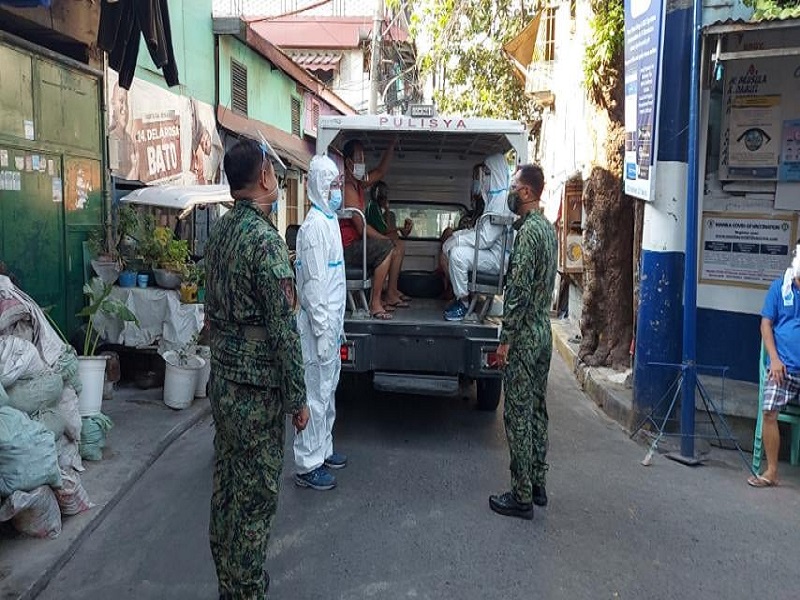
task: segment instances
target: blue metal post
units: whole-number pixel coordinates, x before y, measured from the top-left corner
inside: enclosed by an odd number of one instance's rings
[[[684,282],[683,356],[682,402],[681,409],[681,453],[683,457],[694,458],[696,366],[697,302],[697,259],[698,220],[699,112],[700,60],[701,44],[702,0],[693,0],[692,46],[689,119],[689,132],[686,222],[686,240]]]

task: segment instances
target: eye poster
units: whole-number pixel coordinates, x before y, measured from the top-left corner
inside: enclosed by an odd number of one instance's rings
[[[756,179],[776,179],[781,146],[781,95],[776,95],[739,96],[732,103],[730,119],[730,152],[728,166],[731,175],[746,175]]]
[[[797,128],[793,125],[800,116],[800,87],[796,83],[800,74],[794,56],[734,60],[724,63],[723,111],[721,126],[720,155],[720,180],[737,180],[787,181],[787,169],[791,171],[797,168],[790,165],[797,162]]]

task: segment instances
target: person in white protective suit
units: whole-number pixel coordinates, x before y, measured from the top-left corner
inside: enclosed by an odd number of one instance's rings
[[[492,224],[485,220],[481,225],[479,235],[475,228],[455,232],[444,244],[443,251],[447,257],[449,265],[449,274],[455,299],[444,312],[444,318],[449,321],[459,321],[465,318],[469,304],[468,282],[475,260],[475,247],[478,246],[478,272],[499,273],[499,269],[505,268],[507,248],[503,248],[503,238],[504,226]],[[508,165],[503,154],[498,153],[488,157],[485,161],[481,187],[481,191],[485,204],[484,214],[492,214],[504,216],[514,216],[507,205],[507,199],[510,177]]]
[[[310,163],[307,190],[312,207],[299,230],[296,245],[296,279],[300,308],[297,320],[305,371],[305,380],[310,418],[306,429],[295,436],[293,445],[296,469],[295,482],[299,486],[320,490],[331,490],[336,484],[336,479],[329,470],[346,467],[347,457],[334,451],[332,432],[335,416],[335,396],[341,365],[340,353],[346,298],[346,284],[342,242],[336,212],[342,205],[342,179],[334,162],[326,156],[315,156]]]

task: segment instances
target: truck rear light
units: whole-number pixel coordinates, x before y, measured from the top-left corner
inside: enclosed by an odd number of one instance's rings
[[[497,369],[500,365],[499,361],[498,356],[495,350],[483,350],[481,364],[482,368],[487,369]]]
[[[340,353],[341,363],[347,363],[354,362],[355,356],[355,350],[353,344],[350,342],[346,342],[340,346]]]

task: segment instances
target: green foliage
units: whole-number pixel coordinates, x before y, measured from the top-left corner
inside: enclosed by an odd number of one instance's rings
[[[101,335],[95,328],[93,322],[93,317],[98,314],[116,317],[125,322],[133,322],[138,326],[138,319],[126,305],[119,300],[110,297],[112,286],[103,282],[98,276],[82,287],[89,303],[76,315],[80,317],[88,317],[87,329],[84,341],[83,356],[94,356]]]
[[[590,24],[592,34],[585,50],[583,63],[584,77],[584,86],[591,100],[598,106],[607,110],[617,108],[613,106],[614,92],[619,83],[624,59],[624,7],[623,0],[592,0],[592,7],[594,16]]]
[[[745,5],[753,8],[754,12],[752,16],[752,21],[769,20],[780,20],[794,18],[800,18],[800,0],[743,0]]]
[[[175,239],[171,230],[165,227],[156,227],[153,236],[157,252],[157,256],[156,263],[159,267],[179,272],[183,271],[190,258],[188,241]]]
[[[452,113],[473,116],[527,120],[535,109],[525,94],[524,84],[514,73],[514,67],[502,52],[502,45],[516,36],[530,19],[519,7],[521,3],[513,0],[420,0],[413,3],[411,20],[412,36],[431,40],[430,51],[420,57],[419,64],[421,73],[435,79],[434,99],[441,114]]]

